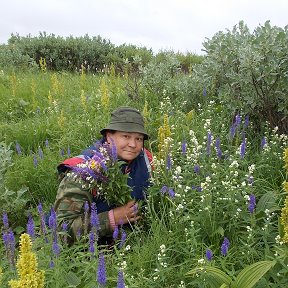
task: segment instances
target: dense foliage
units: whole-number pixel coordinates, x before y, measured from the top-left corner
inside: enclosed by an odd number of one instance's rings
[[[0,151],[0,212],[2,216],[0,250],[1,255],[0,274],[1,287],[12,287],[34,280],[41,288],[43,278],[46,287],[125,287],[150,287],[226,287],[249,288],[283,287],[287,284],[288,268],[288,197],[288,138],[283,124],[288,111],[279,109],[282,119],[266,118],[258,104],[254,106],[245,98],[247,92],[256,102],[257,94],[244,71],[244,59],[248,54],[236,54],[244,48],[240,44],[245,36],[251,50],[255,54],[258,34],[275,37],[274,46],[269,44],[269,57],[277,62],[280,55],[284,66],[286,60],[282,41],[286,30],[270,27],[268,22],[251,34],[241,23],[231,32],[217,34],[204,44],[207,51],[204,61],[184,70],[179,55],[171,52],[161,53],[144,64],[136,52],[120,73],[115,64],[107,64],[106,70],[93,74],[82,68],[75,73],[49,71],[44,62],[38,63],[32,70],[2,69],[0,76]],[[112,247],[101,247],[91,240],[90,233],[80,236],[75,245],[68,248],[64,226],[60,237],[56,237],[54,214],[51,210],[59,182],[56,172],[56,165],[71,155],[77,155],[82,149],[91,145],[101,136],[99,132],[107,122],[111,111],[124,104],[142,110],[151,139],[145,145],[154,155],[153,185],[149,188],[147,203],[142,207],[143,219],[129,230],[119,227],[119,234],[115,236],[116,244]],[[275,78],[272,65],[260,82],[279,80],[269,91],[269,97],[277,97],[277,105],[270,108],[278,110],[287,99],[282,97],[287,88],[285,71]],[[262,55],[252,68],[266,67],[274,62],[261,62]],[[232,84],[237,80],[242,93],[236,94]],[[238,74],[232,71],[234,60],[240,62]],[[222,73],[219,68],[225,57],[226,61]],[[21,235],[21,241],[20,254],[17,244]],[[50,213],[48,224],[44,217]],[[20,59],[15,65],[27,62]],[[26,261],[28,255],[33,262]]]

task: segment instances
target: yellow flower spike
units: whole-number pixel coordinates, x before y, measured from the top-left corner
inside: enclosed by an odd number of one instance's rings
[[[82,88],[81,93],[81,103],[85,111],[87,111],[87,102],[84,90]]]
[[[11,84],[12,94],[15,98],[16,94],[17,82],[17,78],[15,72],[13,72],[14,73],[10,76]]]
[[[46,72],[47,68],[47,66],[46,59],[41,57],[40,56],[39,62],[40,68],[42,72]]]
[[[55,95],[59,94],[60,90],[60,84],[57,78],[57,75],[55,73],[51,76],[52,88],[52,94]]]
[[[281,223],[284,227],[284,234],[283,239],[282,239],[284,243],[288,243],[288,197],[287,195],[284,206],[282,209],[281,214],[281,219],[280,217]]]
[[[286,174],[288,174],[288,149],[287,147],[284,151],[283,155],[283,159],[285,164],[284,165],[284,169],[286,169]]]
[[[191,122],[193,118],[194,112],[193,110],[192,110],[188,112],[186,116],[187,121],[190,122]]]
[[[48,95],[48,99],[49,105],[52,105],[53,101],[53,98],[49,89]]]
[[[65,118],[63,110],[62,109],[60,115],[58,119],[58,123],[61,128],[65,128],[64,127],[66,121],[66,118]]]
[[[23,233],[20,237],[20,256],[17,262],[17,272],[19,276],[19,280],[10,280],[8,285],[12,288],[40,288],[44,287],[44,283],[45,275],[43,270],[38,271],[38,265],[35,253],[32,252],[32,242],[30,237],[27,233]]]

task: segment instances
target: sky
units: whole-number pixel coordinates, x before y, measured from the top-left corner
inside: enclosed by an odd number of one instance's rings
[[[230,30],[242,20],[249,28],[252,33],[259,25],[264,25],[265,21],[270,20],[271,25],[283,28],[288,24],[288,0],[282,0],[173,0],[61,0],[3,0],[1,4],[0,17],[0,44],[6,44],[12,33],[22,36],[38,36],[40,32],[65,37],[71,36],[76,37],[83,36],[87,34],[91,37],[98,35],[116,45],[129,44],[152,49],[154,53],[171,50],[175,52],[203,54],[203,47],[202,43],[220,31]]]

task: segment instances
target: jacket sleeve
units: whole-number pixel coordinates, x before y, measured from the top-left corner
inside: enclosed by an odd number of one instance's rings
[[[73,243],[79,233],[83,234],[90,230],[90,214],[85,220],[84,205],[86,201],[91,204],[92,200],[92,196],[88,189],[83,189],[80,184],[65,176],[61,182],[58,189],[54,206],[55,211],[57,216],[58,225],[60,228],[63,222],[68,223],[68,233],[70,237],[69,243]],[[108,211],[97,214],[98,216],[100,225],[98,233],[99,237],[107,236],[111,236],[113,232],[109,222]]]

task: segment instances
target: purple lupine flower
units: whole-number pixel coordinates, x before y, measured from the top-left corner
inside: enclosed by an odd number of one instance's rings
[[[45,216],[43,212],[43,208],[41,203],[39,203],[37,207],[40,218],[40,230],[43,235],[46,235],[47,232],[46,229]],[[48,240],[46,236],[45,237],[46,244],[48,241]]]
[[[99,255],[98,267],[97,274],[97,280],[99,285],[105,286],[106,282],[106,273],[105,260],[103,252],[100,252]]]
[[[265,145],[267,145],[267,141],[265,136],[264,136],[261,141],[261,149],[264,149]]]
[[[93,229],[94,227],[95,231],[98,231],[100,227],[99,217],[98,217],[96,204],[94,201],[91,205],[90,224],[91,223]]]
[[[27,228],[27,232],[33,240],[35,237],[35,227],[33,219],[31,213],[28,218]]]
[[[165,184],[161,189],[160,191],[163,196],[167,191],[168,193],[168,188]]]
[[[119,248],[122,248],[124,246],[127,236],[127,235],[124,229],[122,227],[121,232],[121,239],[119,244]]]
[[[204,85],[203,92],[203,96],[206,97],[207,95],[207,91],[205,86]]]
[[[89,234],[89,245],[90,243],[89,247],[89,251],[93,256],[95,252],[94,242],[95,244],[95,235],[93,231],[91,230]]]
[[[7,229],[9,228],[9,223],[8,216],[6,212],[4,212],[2,218],[4,227]]]
[[[248,127],[249,125],[249,115],[246,115],[245,118],[244,123],[244,127],[243,125],[244,129]]]
[[[207,137],[207,144],[206,151],[207,155],[210,155],[211,153],[211,148],[212,138],[212,134],[209,130]]]
[[[43,159],[43,151],[40,146],[38,149],[38,154],[40,159]]]
[[[55,237],[52,244],[52,248],[53,254],[57,257],[59,256],[60,252],[60,247],[57,240],[57,237]]]
[[[194,186],[194,185],[190,188],[193,190],[197,190],[195,191],[201,192],[202,190],[201,186]]]
[[[6,252],[7,257],[9,261],[13,266],[14,264],[15,246],[15,239],[13,231],[10,228],[9,231],[5,231],[2,233],[2,237],[4,244],[4,245]]]
[[[245,155],[246,149],[246,142],[245,137],[244,135],[242,142],[240,146],[240,158],[243,159]]]
[[[174,198],[175,197],[175,193],[173,189],[171,188],[169,188],[168,192],[168,196],[169,194],[170,198]]]
[[[67,152],[67,156],[70,157],[71,151],[69,146],[68,145]]]
[[[119,229],[118,225],[117,225],[114,230],[113,233],[113,239],[115,242],[118,237],[119,233]]]
[[[62,230],[64,233],[63,242],[67,244],[67,234],[66,234],[68,230],[68,224],[65,222],[63,222],[62,226]]]
[[[20,144],[17,142],[16,143],[16,150],[18,155],[21,155],[22,153]]]
[[[200,172],[200,166],[199,165],[195,165],[193,169],[196,174],[199,174]]]
[[[228,238],[225,237],[221,246],[221,253],[224,257],[225,256],[227,255],[230,244],[230,243],[228,239]]]
[[[171,157],[168,153],[166,160],[166,170],[171,170],[172,163],[171,162]]]
[[[222,152],[220,148],[220,139],[221,138],[217,137],[215,142],[215,146],[216,152],[218,159],[221,159],[222,157]]]
[[[34,167],[37,167],[38,165],[38,161],[36,156],[34,153],[33,160]]]
[[[181,146],[182,154],[185,155],[186,155],[187,151],[187,145],[186,141],[184,141]]]
[[[52,270],[55,266],[55,264],[53,260],[51,260],[49,264],[49,266]]]
[[[50,215],[48,221],[49,228],[54,231],[56,231],[57,225],[57,218],[55,210],[52,207],[50,210]]]
[[[230,128],[230,138],[233,139],[235,135],[236,131],[236,127],[234,123],[233,123],[231,127]]]
[[[116,146],[113,140],[111,138],[111,147],[110,145],[111,149],[111,153],[110,153],[111,155],[110,156],[113,162],[113,163],[117,161],[118,159],[117,147]]]
[[[234,121],[235,125],[235,129],[236,128],[241,124],[241,117],[238,113],[235,117],[235,123]]]
[[[210,249],[206,249],[206,257],[208,261],[212,261],[213,255],[213,253]]]
[[[123,271],[119,270],[118,272],[117,287],[118,288],[125,288],[124,275]]]
[[[45,147],[48,148],[49,148],[49,142],[47,138],[45,141]]]
[[[253,213],[255,209],[256,205],[256,198],[254,194],[250,194],[252,195],[249,195],[249,200],[248,209],[250,213]]]

